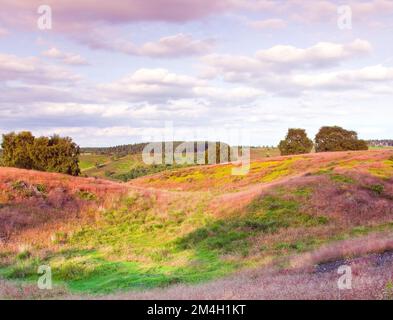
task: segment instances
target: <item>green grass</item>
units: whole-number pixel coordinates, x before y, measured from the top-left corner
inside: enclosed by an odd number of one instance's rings
[[[107,155],[85,154],[80,155],[80,167],[83,175],[92,177],[105,178],[113,180],[126,182],[133,179],[144,176],[164,171],[186,167],[188,165],[166,164],[158,164],[148,165],[143,162],[140,154],[135,154],[124,156],[119,158],[114,156]]]
[[[351,177],[350,177],[347,175],[339,173],[332,171],[335,169],[329,168],[325,169],[323,169],[318,171],[313,174],[316,175],[328,175],[330,179],[330,180],[339,183],[348,184],[352,184],[356,183],[356,180]]]
[[[83,175],[102,178],[111,178],[115,180],[112,176],[126,173],[136,167],[141,166],[145,166],[140,155],[129,155],[119,158],[113,156],[107,155],[85,154],[80,155],[80,167]]]
[[[108,155],[88,154],[81,154],[79,157],[79,166],[82,172],[96,167],[97,164],[103,164],[111,161],[111,157]]]
[[[356,181],[352,178],[346,175],[342,174],[334,173],[333,175],[333,173],[329,175],[331,180],[335,182],[349,184],[354,184],[355,182]]]
[[[44,264],[51,265],[54,283],[68,286],[73,292],[105,293],[121,290],[132,290],[166,286],[175,283],[195,283],[209,280],[226,275],[246,265],[253,237],[269,233],[290,227],[311,227],[327,223],[326,218],[315,217],[302,213],[299,204],[294,200],[284,200],[277,196],[270,196],[253,201],[247,208],[246,212],[228,219],[217,219],[206,211],[206,199],[201,199],[191,211],[184,212],[175,204],[164,213],[160,213],[154,210],[155,198],[142,197],[134,193],[123,199],[112,208],[103,212],[101,220],[95,225],[82,227],[76,233],[58,235],[58,243],[63,249],[58,251],[48,252],[43,256],[32,253],[22,255],[9,264],[0,269],[0,275],[6,278],[30,281],[36,279],[38,266]],[[309,193],[309,190],[303,189],[298,192],[299,198]],[[226,260],[227,253],[240,257],[238,259]]]
[[[327,226],[330,221],[325,217],[311,215],[303,212],[302,206],[313,193],[313,189],[307,185],[293,189],[278,187],[269,195],[255,199],[243,211],[230,213],[223,219],[217,218],[207,211],[208,193],[196,203],[186,199],[180,199],[194,204],[186,210],[179,208],[179,199],[163,211],[157,209],[155,197],[131,194],[114,203],[113,207],[101,212],[101,218],[94,224],[81,227],[73,234],[61,233],[57,234],[54,240],[60,249],[45,250],[39,254],[35,247],[23,252],[14,257],[6,256],[1,262],[0,277],[21,281],[37,281],[37,269],[39,265],[50,265],[55,285],[66,285],[72,292],[99,294],[125,290],[141,290],[181,283],[193,284],[222,277],[242,268],[260,266],[263,260],[255,260],[255,250],[259,250],[260,257],[270,257],[275,258],[314,249],[328,242],[346,239],[392,228],[393,224],[382,226],[361,226],[316,238],[310,230]],[[298,228],[311,232],[300,233],[291,240],[272,240],[258,244],[256,239],[273,234],[285,234],[289,228]],[[346,179],[340,177],[337,182],[346,183]]]
[[[367,190],[368,189],[372,191],[377,195],[382,195],[384,191],[384,185],[378,184],[372,184],[374,185],[367,186]]]
[[[184,166],[176,165],[167,165],[163,164],[161,165],[139,166],[136,167],[125,173],[115,174],[110,174],[109,176],[117,180],[120,180],[124,182],[140,177],[157,173],[168,170],[172,170],[174,169],[181,168]]]
[[[299,204],[295,201],[285,200],[272,196],[268,196],[254,201],[248,206],[246,214],[228,219],[215,221],[202,228],[200,228],[186,236],[178,240],[179,247],[186,249],[209,250],[224,254],[229,253],[238,253],[246,255],[250,245],[249,241],[256,235],[272,233],[284,228],[295,227],[311,227],[327,223],[326,217],[315,217],[305,214],[300,211]]]

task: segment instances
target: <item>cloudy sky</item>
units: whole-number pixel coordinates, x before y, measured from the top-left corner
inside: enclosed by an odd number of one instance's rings
[[[0,0],[0,133],[12,131],[29,130],[37,135],[57,133],[70,136],[83,146],[103,146],[157,139],[166,125],[173,124],[172,139],[181,140],[221,138],[231,143],[234,135],[248,136],[252,145],[277,144],[289,127],[305,127],[312,137],[322,125],[339,125],[356,130],[362,138],[393,138],[392,122],[393,112],[393,0],[317,0],[313,1],[295,0],[116,0],[107,1],[81,0],[44,0],[52,11],[51,29],[41,29],[49,26],[46,11],[40,11],[41,0]]]

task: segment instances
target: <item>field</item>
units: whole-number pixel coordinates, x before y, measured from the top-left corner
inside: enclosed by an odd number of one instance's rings
[[[0,296],[7,298],[89,297],[144,298],[220,299],[259,298],[337,298],[337,266],[346,263],[353,265],[359,274],[357,287],[340,298],[391,298],[391,278],[393,239],[393,149],[367,151],[326,153],[281,157],[271,152],[253,150],[249,174],[241,176],[231,175],[233,164],[173,168],[137,178],[125,183],[104,179],[106,170],[124,174],[132,167],[140,164],[136,155],[114,160],[106,156],[82,155],[81,164],[84,174],[98,177],[78,178],[62,175],[0,167],[0,278]],[[55,288],[47,293],[37,289],[37,267],[50,265]]]

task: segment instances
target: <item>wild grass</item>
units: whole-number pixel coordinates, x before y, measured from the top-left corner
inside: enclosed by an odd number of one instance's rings
[[[135,186],[96,179],[86,179],[7,169],[6,173],[0,169],[0,232],[4,246],[0,251],[0,276],[14,280],[35,281],[37,277],[37,265],[49,263],[56,284],[76,292],[91,293],[106,293],[121,290],[141,290],[172,285],[193,284],[209,281],[248,268],[258,268],[271,262],[281,266],[282,258],[309,252],[326,244],[393,228],[390,224],[393,211],[393,182],[367,173],[370,168],[387,165],[388,156],[375,153],[373,164],[365,161],[366,153],[345,153],[345,155],[328,155],[289,157],[252,162],[250,175],[237,177],[231,175],[231,165],[203,166],[168,171],[149,177],[135,180]],[[353,168],[343,169],[340,165],[343,157],[348,161],[359,161]],[[211,206],[212,201],[218,199],[221,210]],[[195,192],[177,192],[159,189],[179,189]],[[239,199],[244,199],[244,205],[235,206]],[[226,197],[221,202],[217,196],[222,194]],[[266,186],[270,188],[257,189],[252,186]],[[20,247],[25,243],[31,243],[30,247]]]
[[[36,274],[36,267],[40,264],[48,264],[52,266],[52,274],[57,283],[66,284],[71,290],[95,293],[110,292],[114,290],[148,288],[176,283],[192,283],[205,281],[228,274],[246,265],[250,250],[253,245],[252,240],[255,236],[273,233],[285,228],[312,227],[327,223],[327,218],[315,217],[302,213],[297,202],[273,196],[262,197],[251,203],[242,215],[223,220],[216,220],[213,215],[206,214],[204,200],[196,205],[191,212],[185,212],[169,207],[166,213],[159,215],[153,209],[156,204],[154,198],[142,197],[134,193],[122,199],[114,208],[104,210],[101,217],[95,226],[85,226],[70,236],[56,235],[57,243],[62,244],[63,250],[55,251],[43,258],[33,254],[10,264],[1,271],[3,277],[11,279],[32,279]],[[226,260],[228,254],[238,256],[238,259]],[[305,189],[298,193],[304,195]]]

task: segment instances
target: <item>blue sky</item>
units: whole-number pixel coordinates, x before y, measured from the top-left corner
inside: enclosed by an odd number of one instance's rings
[[[114,0],[105,4],[90,0],[71,1],[61,0],[46,1],[52,12],[52,28],[46,31],[37,27],[39,0],[0,0],[0,133],[12,131],[29,130],[38,135],[58,134],[71,136],[81,146],[102,146],[136,142],[148,139],[159,140],[167,122],[173,125],[173,138],[177,140],[204,139],[223,139],[230,143],[237,144],[233,136],[242,131],[252,145],[276,145],[290,127],[304,127],[312,138],[323,125],[340,125],[358,132],[363,139],[392,138],[393,52],[392,34],[393,0],[340,1],[204,0]],[[339,23],[344,18],[345,28]]]

